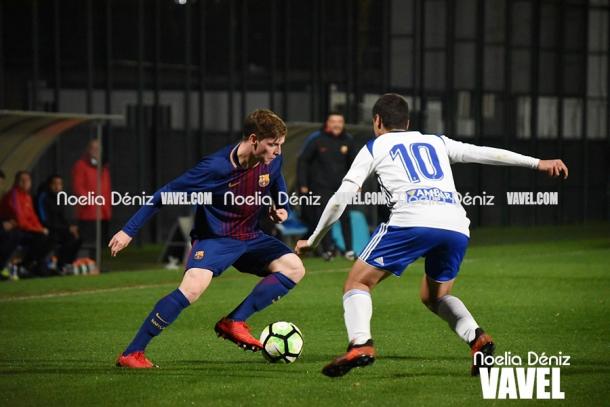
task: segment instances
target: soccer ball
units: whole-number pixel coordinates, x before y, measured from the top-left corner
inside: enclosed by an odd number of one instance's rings
[[[303,346],[303,337],[299,329],[294,324],[289,322],[279,321],[271,324],[264,328],[260,337],[260,341],[263,345],[262,355],[269,361],[273,363],[280,361],[287,363],[293,363],[301,354]]]

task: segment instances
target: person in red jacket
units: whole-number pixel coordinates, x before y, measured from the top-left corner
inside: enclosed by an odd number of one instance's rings
[[[19,242],[19,233],[16,229],[16,222],[12,219],[5,219],[0,216],[0,280],[5,280],[11,277],[10,271],[6,267],[10,258],[17,247]],[[0,193],[4,193],[4,185],[6,177],[3,171],[0,169]]]
[[[98,180],[97,171],[98,160],[100,159],[100,146],[98,140],[93,139],[88,143],[87,148],[82,156],[74,165],[72,169],[72,191],[77,196],[97,196],[97,184]],[[97,216],[97,205],[80,205],[76,207],[76,218],[78,222],[78,226],[83,244],[90,245],[95,244],[95,228]],[[111,181],[109,168],[107,164],[102,166],[102,171],[100,195],[104,198],[104,204],[100,205],[100,209],[102,224],[102,240],[106,240],[108,228],[108,224],[112,214],[111,207]]]
[[[35,212],[32,198],[30,194],[32,183],[30,172],[25,171],[19,171],[15,176],[13,187],[6,193],[0,202],[0,219],[11,221],[19,232],[19,245],[23,246],[25,253],[21,264],[30,274],[43,276],[48,274],[45,259],[52,249],[52,243],[48,236],[49,232],[40,222]]]

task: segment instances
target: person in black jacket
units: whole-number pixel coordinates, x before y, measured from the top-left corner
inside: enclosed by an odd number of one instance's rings
[[[41,222],[49,231],[49,236],[56,245],[57,263],[57,270],[61,271],[65,266],[71,264],[75,259],[82,242],[79,236],[79,232],[78,227],[67,220],[65,213],[65,207],[59,204],[57,198],[57,194],[63,190],[63,180],[61,176],[52,174],[40,188],[37,198],[37,208]]]
[[[310,234],[314,229],[327,202],[340,185],[355,156],[355,151],[353,139],[345,130],[345,119],[341,113],[332,112],[328,114],[322,129],[309,135],[298,159],[297,175],[300,194],[306,194],[310,192],[321,197],[319,206],[303,208],[302,215],[304,222],[310,227]],[[356,259],[352,248],[351,227],[347,213],[341,221],[342,232],[345,240],[345,257],[351,260]],[[321,243],[319,253],[326,260],[331,260],[335,253],[335,249],[332,238],[329,232]]]

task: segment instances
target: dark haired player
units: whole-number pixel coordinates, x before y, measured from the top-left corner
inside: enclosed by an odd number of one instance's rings
[[[397,94],[385,94],[373,106],[373,129],[376,137],[360,150],[337,192],[327,205],[315,231],[308,239],[297,242],[296,250],[298,254],[315,247],[347,206],[339,201],[340,194],[355,195],[369,175],[375,172],[391,208],[391,215],[387,223],[379,225],[348,276],[344,286],[344,316],[349,339],[348,351],[324,367],[322,372],[330,377],[342,376],[353,368],[366,366],[374,362],[375,354],[370,328],[372,313],[371,290],[381,281],[391,275],[400,276],[406,267],[420,257],[425,257],[425,274],[421,282],[420,296],[423,303],[433,312],[446,321],[461,339],[470,346],[473,355],[477,352],[487,355],[492,355],[495,347],[491,337],[482,330],[461,300],[450,293],[469,241],[469,221],[458,199],[450,164],[469,162],[493,165],[508,165],[536,169],[552,176],[568,176],[568,169],[561,160],[541,160],[504,150],[457,142],[444,136],[426,135],[416,131],[408,131],[409,121],[407,102]],[[481,366],[473,364],[470,374],[477,375]]]
[[[288,293],[303,278],[305,271],[302,262],[285,244],[261,231],[258,226],[258,219],[264,206],[258,204],[234,205],[224,199],[225,193],[231,192],[238,196],[276,196],[281,191],[287,191],[281,171],[282,162],[281,149],[287,131],[285,123],[270,110],[256,110],[245,119],[243,138],[238,144],[230,145],[204,158],[193,168],[164,186],[153,195],[154,206],[143,206],[111,240],[109,246],[113,256],[128,245],[139,229],[161,206],[161,194],[168,192],[211,192],[213,196],[212,205],[197,205],[194,228],[191,233],[193,244],[182,281],[178,288],[159,301],[145,320],[135,337],[118,359],[117,366],[133,368],[150,368],[155,366],[143,353],[149,342],[171,324],[185,308],[197,300],[209,285],[213,277],[219,276],[231,265],[243,272],[264,276],[247,297],[230,313],[214,326],[217,334],[248,350],[256,351],[262,349],[262,344],[252,336],[245,321],[254,313],[262,310]],[[270,218],[278,224],[287,218],[288,208],[274,205],[269,211]]]

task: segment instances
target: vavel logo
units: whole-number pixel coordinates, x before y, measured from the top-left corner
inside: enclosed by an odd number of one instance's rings
[[[561,389],[561,366],[570,366],[570,356],[564,355],[560,352],[556,355],[548,356],[544,353],[528,352],[525,366],[522,358],[509,352],[496,356],[486,356],[480,352],[474,354],[475,364],[481,365],[496,366],[488,368],[480,368],[480,379],[483,399],[565,399],[565,394]]]

